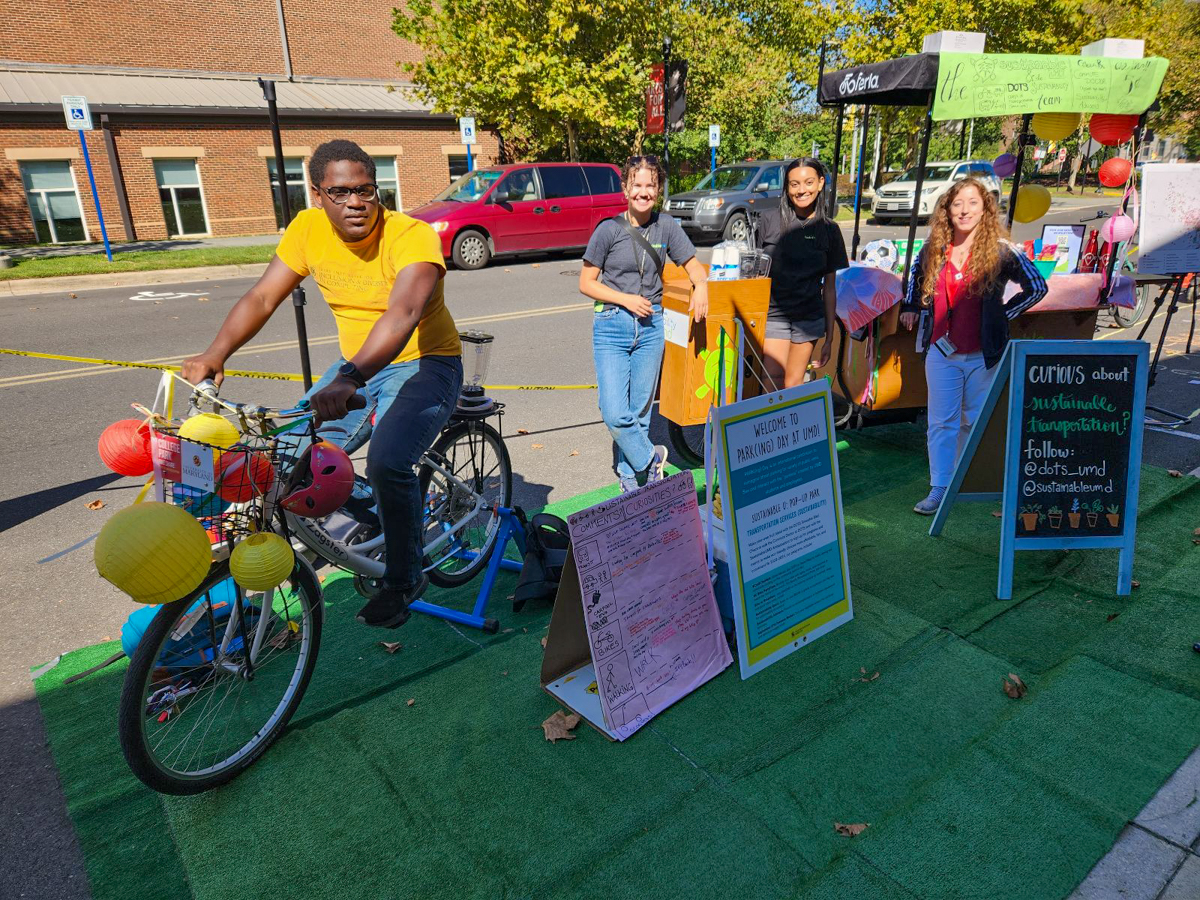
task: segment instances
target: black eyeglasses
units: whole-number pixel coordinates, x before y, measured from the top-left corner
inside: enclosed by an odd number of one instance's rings
[[[337,186],[330,188],[325,188],[318,185],[313,185],[320,191],[324,192],[333,203],[343,205],[347,203],[351,194],[357,194],[360,199],[367,202],[371,202],[377,199],[379,190],[377,184],[369,183],[352,188]]]

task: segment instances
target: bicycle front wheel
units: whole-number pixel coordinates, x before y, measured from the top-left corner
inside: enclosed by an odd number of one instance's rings
[[[423,563],[432,583],[441,587],[454,587],[466,583],[485,567],[499,535],[500,521],[497,508],[510,506],[512,497],[512,473],[510,459],[502,437],[493,426],[481,420],[464,420],[453,424],[443,432],[427,455],[429,460],[421,465],[418,476],[423,504],[423,546],[428,548]]]
[[[119,735],[123,753],[134,774],[151,789],[173,795],[197,794],[228,782],[254,763],[279,736],[299,704],[315,667],[323,617],[320,588],[311,569],[298,558],[288,581],[263,594],[244,594],[229,577],[227,564],[219,565],[194,594],[162,607],[143,634],[126,673],[119,709]]]

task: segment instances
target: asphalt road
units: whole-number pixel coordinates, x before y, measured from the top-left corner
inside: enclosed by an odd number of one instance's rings
[[[153,401],[157,374],[0,355],[0,399],[7,451],[0,491],[1,554],[10,586],[0,598],[0,845],[17,852],[0,853],[0,897],[89,897],[85,872],[48,751],[28,669],[72,649],[115,637],[134,604],[94,574],[90,542],[111,513],[131,503],[141,481],[108,474],[96,454],[96,439],[107,423],[132,415],[129,403]],[[203,348],[249,280],[117,289],[0,299],[0,345],[17,349],[120,360],[174,362]],[[489,384],[587,384],[594,380],[590,343],[590,304],[577,293],[578,254],[499,262],[480,272],[450,272],[446,299],[460,327],[484,330],[495,336]],[[497,392],[507,405],[504,425],[513,462],[516,503],[530,509],[612,482],[610,445],[591,390]],[[1200,406],[1200,355],[1184,355],[1188,315],[1176,315],[1164,352],[1165,364],[1149,396],[1152,405],[1188,413]],[[258,337],[233,358],[231,368],[299,372],[293,315],[284,306]],[[1188,472],[1200,467],[1200,422],[1174,432],[1146,431],[1145,462]],[[322,371],[338,357],[332,316],[310,283],[306,312],[314,372]],[[298,397],[299,384],[230,378],[223,396],[281,406]],[[1116,202],[1108,198],[1059,199],[1043,223],[1016,228],[1017,240],[1037,236],[1044,222],[1074,222]],[[865,226],[862,239],[904,235],[900,227]],[[1098,338],[1135,336],[1102,326]],[[105,503],[98,511],[85,506],[96,499]],[[1147,337],[1157,339],[1158,322]]]

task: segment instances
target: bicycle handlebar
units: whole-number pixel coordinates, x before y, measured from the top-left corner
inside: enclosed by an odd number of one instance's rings
[[[305,399],[292,408],[272,408],[257,404],[237,403],[219,398],[219,386],[210,379],[206,379],[193,386],[193,403],[203,400],[220,405],[236,413],[254,416],[265,416],[273,418],[296,418],[313,415],[309,402]],[[367,398],[357,392],[348,399],[347,406],[349,410],[364,409],[367,405]]]

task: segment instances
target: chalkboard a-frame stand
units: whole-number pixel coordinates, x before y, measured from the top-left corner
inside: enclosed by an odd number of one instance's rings
[[[1095,548],[1120,550],[1117,595],[1129,595],[1131,587],[1148,371],[1148,345],[1140,341],[1083,341],[1029,340],[1010,342],[929,532],[939,536],[956,501],[1002,501],[1000,560],[997,598],[1011,598],[1015,551]],[[1067,402],[1080,404],[1065,413],[1097,423],[1098,431],[1070,439],[1049,429],[1034,439],[1027,430],[1035,426],[1024,414],[1034,397],[1055,390],[1044,382],[1030,381],[1031,367],[1056,367],[1056,373],[1078,367],[1088,379]],[[1063,418],[1058,397],[1041,395],[1041,409],[1049,421]],[[1098,371],[1116,372],[1126,362],[1131,380],[1119,383],[1094,379]],[[1041,503],[1023,502],[1041,497],[1040,489],[1053,501],[1073,497],[1073,504],[1043,512]],[[1105,423],[1123,423],[1123,432],[1104,430]],[[1092,414],[1092,402],[1102,403],[1101,411]],[[1061,483],[1046,478],[1069,479]]]

